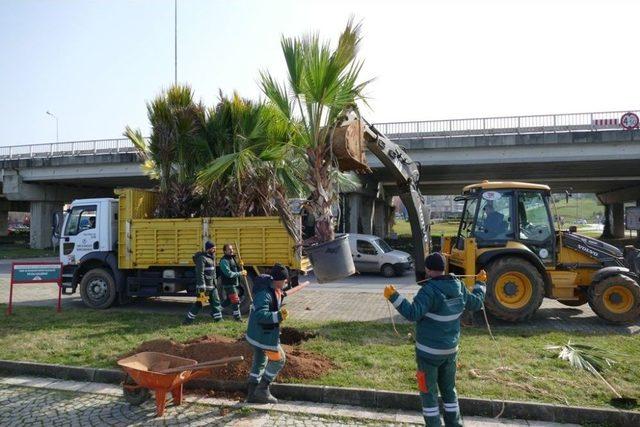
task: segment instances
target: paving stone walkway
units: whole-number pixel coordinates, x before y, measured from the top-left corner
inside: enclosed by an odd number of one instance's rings
[[[369,426],[405,426],[422,425],[422,418],[418,412],[398,411],[378,411],[343,405],[330,405],[305,402],[283,402],[277,405],[248,405],[231,400],[193,396],[187,396],[182,406],[174,406],[169,403],[163,417],[155,418],[155,406],[151,400],[140,406],[131,406],[124,400],[120,387],[115,385],[69,381],[32,377],[0,377],[0,426],[101,426],[105,425],[122,426],[163,426],[180,425],[199,426],[272,427]],[[525,426],[550,427],[571,425],[515,420],[498,420],[467,417],[464,424],[469,427]]]

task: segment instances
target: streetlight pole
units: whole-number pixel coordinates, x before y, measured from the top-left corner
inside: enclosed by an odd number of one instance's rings
[[[59,124],[57,116],[56,116],[49,111],[47,109],[46,114],[54,118],[56,122],[56,142],[59,142]]]
[[[174,85],[177,85],[177,0],[174,0]]]

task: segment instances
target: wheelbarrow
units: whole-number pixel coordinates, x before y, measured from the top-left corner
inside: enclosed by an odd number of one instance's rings
[[[175,405],[181,405],[183,396],[183,385],[188,381],[210,375],[212,369],[226,366],[230,363],[237,362],[244,360],[242,356],[232,357],[199,363],[195,360],[170,355],[156,352],[142,352],[120,360],[117,364],[126,372],[127,376],[123,384],[123,393],[126,400],[132,405],[140,405],[150,398],[150,390],[154,390],[156,402],[156,416],[162,416],[165,410],[167,393],[171,393]]]

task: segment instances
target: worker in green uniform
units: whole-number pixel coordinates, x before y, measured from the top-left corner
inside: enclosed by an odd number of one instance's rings
[[[252,367],[249,374],[248,382],[247,401],[254,403],[277,403],[277,399],[270,394],[270,385],[285,364],[286,356],[280,344],[280,323],[288,318],[287,308],[282,307],[282,302],[285,295],[284,289],[289,277],[287,268],[281,264],[277,264],[272,267],[270,275],[259,275],[254,279],[253,292],[254,297],[246,334],[247,341],[252,346],[254,351]]]
[[[209,302],[211,309],[211,316],[216,323],[222,320],[222,311],[217,289],[215,256],[216,246],[212,241],[205,242],[205,251],[194,254],[193,258],[195,265],[196,291],[197,295],[196,301],[189,310],[183,323],[186,324],[191,324],[203,307],[204,303]]]
[[[239,302],[238,287],[239,287],[238,278],[247,275],[247,271],[239,268],[235,258],[234,248],[232,244],[228,243],[223,246],[224,254],[220,261],[220,268],[222,276],[222,285],[226,295],[226,299],[222,303],[222,308],[231,305],[233,317],[237,321],[242,321]]]
[[[471,293],[454,275],[445,275],[445,257],[439,253],[432,253],[425,258],[425,267],[427,278],[411,303],[398,293],[392,284],[384,289],[384,295],[394,306],[400,314],[408,320],[416,323],[416,356],[418,369],[416,375],[422,403],[422,411],[427,426],[441,426],[438,398],[438,388],[444,404],[444,420],[446,426],[462,426],[455,383],[456,363],[460,333],[460,317],[464,310],[476,311],[482,309],[486,287],[486,274],[483,270],[476,276],[477,280]]]

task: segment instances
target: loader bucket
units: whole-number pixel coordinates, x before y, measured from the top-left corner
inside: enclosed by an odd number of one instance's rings
[[[354,120],[343,126],[337,127],[333,132],[332,150],[338,161],[340,171],[354,171],[362,173],[370,173],[371,171],[366,161],[365,151],[366,145],[364,138],[363,128],[362,123],[358,120]]]

